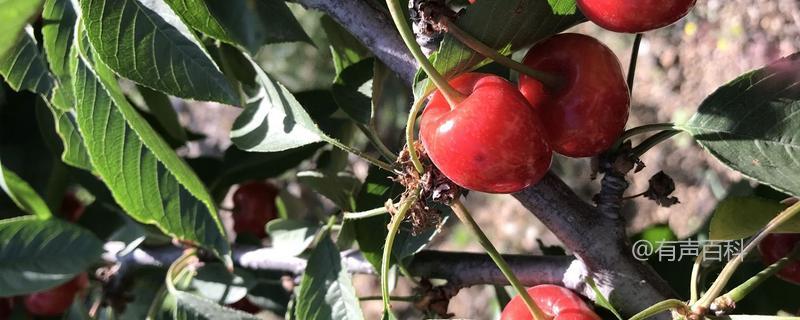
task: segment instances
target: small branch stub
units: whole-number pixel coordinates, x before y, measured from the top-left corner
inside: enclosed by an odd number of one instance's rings
[[[431,227],[441,224],[441,213],[433,207],[436,203],[448,205],[461,194],[461,188],[448,179],[433,165],[419,140],[414,142],[414,146],[424,169],[421,175],[415,168],[412,162],[408,148],[404,148],[398,159],[399,170],[395,181],[401,184],[407,190],[401,198],[408,199],[407,191],[419,188],[421,194],[411,207],[408,219],[412,222],[412,234],[417,234]]]

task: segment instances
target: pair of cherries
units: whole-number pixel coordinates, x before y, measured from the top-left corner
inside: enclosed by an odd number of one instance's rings
[[[596,155],[610,147],[623,130],[628,116],[630,97],[619,61],[610,49],[595,39],[585,35],[569,33],[556,35],[533,46],[522,62],[533,69],[559,77],[560,83],[547,87],[539,81],[526,75],[520,75],[518,87],[500,76],[478,73],[464,73],[450,80],[451,86],[467,97],[459,103],[451,106],[440,91],[434,92],[420,120],[420,138],[434,164],[453,182],[467,189],[491,193],[512,193],[538,182],[549,169],[553,151],[569,157],[584,157]]]
[[[547,84],[525,75],[520,76],[518,88],[499,76],[476,73],[466,73],[451,79],[451,85],[468,98],[452,106],[439,91],[435,92],[429,102],[420,122],[420,136],[430,158],[443,174],[455,183],[467,189],[491,193],[513,193],[539,181],[549,169],[553,151],[569,157],[587,157],[596,155],[610,147],[623,131],[627,120],[630,102],[630,96],[619,61],[610,49],[595,39],[584,35],[567,33],[556,35],[533,46],[522,62],[533,69],[558,76],[561,81]],[[587,18],[600,26],[613,31],[634,33],[647,31],[671,24],[687,14],[694,5],[695,0],[578,0],[577,4]]]

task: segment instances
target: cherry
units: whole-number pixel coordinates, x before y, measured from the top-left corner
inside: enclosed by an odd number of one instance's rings
[[[606,29],[617,32],[638,33],[660,28],[671,24],[683,17],[695,6],[695,0],[582,0],[577,0],[577,4],[581,11],[589,20]]]
[[[82,273],[71,280],[54,288],[44,291],[31,294],[24,298],[24,303],[28,312],[35,316],[55,316],[63,313],[70,307],[78,293],[82,290],[88,287],[88,277],[86,273]]]
[[[68,192],[63,198],[60,207],[60,213],[61,217],[69,221],[74,222],[78,220],[84,212],[85,208],[84,204],[78,199],[74,193]]]
[[[556,285],[539,285],[526,290],[529,294],[546,315],[554,320],[600,320],[601,318],[576,294],[570,290]],[[532,317],[524,302],[519,295],[513,298],[504,308],[501,315],[501,320],[531,320]]]
[[[556,86],[547,87],[539,81],[526,75],[520,75],[519,86],[521,92],[541,117],[545,127],[548,143],[555,152],[572,157],[582,157],[593,156],[609,148],[623,131],[627,120],[630,101],[629,91],[618,59],[610,49],[592,37],[579,34],[568,33],[556,35],[533,46],[526,54],[523,63],[533,69],[562,77],[560,83]]]
[[[459,186],[476,191],[495,193],[513,193],[539,181],[548,170],[553,154],[544,139],[541,121],[517,89],[508,81],[498,76],[478,73],[465,73],[454,78],[449,82],[455,89],[466,96],[464,100],[454,105],[452,109],[440,91],[435,91],[420,119],[420,139],[432,161],[441,172]]]
[[[260,312],[261,308],[253,304],[247,297],[244,297],[238,301],[234,303],[229,305],[229,307],[246,312],[252,314],[256,314]]]
[[[800,234],[795,233],[787,234],[776,233],[778,234],[769,234],[763,238],[758,247],[762,257],[763,262],[767,265],[769,265],[788,255],[800,241]],[[777,274],[778,277],[789,282],[800,285],[800,261],[793,261],[785,265]]]
[[[233,209],[234,229],[237,234],[250,234],[260,238],[266,237],[265,223],[277,218],[277,208],[275,202],[278,193],[278,189],[272,185],[262,181],[251,181],[240,185],[233,196]]]

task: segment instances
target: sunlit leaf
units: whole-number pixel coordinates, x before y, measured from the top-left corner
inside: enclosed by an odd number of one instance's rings
[[[758,181],[795,196],[800,196],[800,171],[793,169],[800,167],[800,53],[796,53],[757,70],[745,74],[718,89],[703,102],[694,116],[683,126],[703,147],[724,164]]]
[[[79,128],[84,138],[93,167],[109,188],[117,203],[132,217],[141,222],[155,225],[166,233],[184,241],[194,243],[211,251],[230,264],[230,249],[214,205],[206,190],[195,174],[155,132],[124,97],[112,73],[101,63],[94,60],[84,41],[75,41],[79,44],[81,59],[76,68],[74,78]]]
[[[339,320],[364,319],[351,278],[337,248],[326,232],[310,256],[306,270],[300,283],[300,287],[297,294],[297,304],[295,308],[295,316],[299,319],[314,319],[318,320],[335,319]]]
[[[18,38],[22,32],[24,27],[34,15],[38,13],[43,1],[41,0],[0,0],[0,20],[3,24],[3,32],[0,32],[0,58],[17,43]]]
[[[86,0],[80,2],[83,20],[92,46],[100,60],[120,75],[150,88],[183,98],[232,104],[238,103],[235,92],[194,35],[162,0]]]

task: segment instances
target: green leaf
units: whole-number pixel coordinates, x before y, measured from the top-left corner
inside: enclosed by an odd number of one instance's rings
[[[356,234],[356,240],[363,255],[377,270],[381,270],[381,262],[384,243],[388,232],[387,227],[390,219],[389,215],[382,215],[363,219],[353,220]],[[356,207],[354,211],[362,211],[382,207],[388,199],[397,199],[403,188],[399,185],[390,180],[391,174],[377,168],[370,168],[368,175],[356,199]],[[396,238],[395,247],[400,245]]]
[[[313,43],[294,16],[284,0],[261,0],[256,2],[256,9],[261,23],[261,27],[265,35],[265,43],[271,43],[294,42],[306,42],[313,45]]]
[[[250,274],[240,268],[231,274],[224,265],[219,263],[207,264],[200,268],[192,281],[192,285],[199,294],[220,304],[231,304],[236,302],[245,297],[248,291],[256,285],[256,279]]]
[[[465,13],[456,19],[456,24],[468,33],[489,46],[507,53],[527,46],[584,21],[582,15],[578,13],[566,15],[555,14],[547,2],[539,0],[515,0],[513,1],[479,1],[467,7]],[[474,52],[452,36],[446,35],[441,44],[440,48],[436,53],[434,63],[435,67],[449,77],[467,71],[484,61],[484,57]]]
[[[42,27],[43,45],[50,68],[57,80],[64,86],[71,89],[66,91],[69,95],[69,101],[72,101],[72,92],[70,64],[71,52],[73,40],[74,28],[77,16],[70,0],[46,0],[42,14],[42,18],[45,22]]]
[[[253,315],[237,310],[221,306],[209,299],[186,292],[182,291],[175,291],[170,293],[176,298],[177,307],[175,310],[175,319],[183,320],[186,319],[203,319],[214,320],[218,319],[233,320],[258,320],[259,318]]]
[[[576,0],[547,0],[552,9],[554,14],[563,15],[570,15],[575,13],[577,9],[577,5]]]
[[[230,136],[234,144],[241,149],[248,151],[271,152],[287,150],[327,139],[293,95],[281,84],[269,77],[258,64],[251,60],[256,71],[257,83],[262,87],[254,102],[248,104],[240,116],[235,120]]]
[[[63,109],[55,107],[51,101],[48,106],[55,120],[56,132],[59,136],[62,142],[63,148],[61,159],[65,163],[78,168],[86,170],[91,172],[93,169],[85,147],[83,137],[79,131],[76,116],[76,111],[73,109],[65,111]]]
[[[136,273],[136,281],[132,281],[131,285],[127,292],[131,300],[127,301],[125,309],[116,313],[117,319],[124,320],[138,320],[145,319],[152,303],[158,292],[163,286],[165,275],[165,270],[159,270],[147,269]]]
[[[381,261],[390,215],[386,214],[363,219],[351,220],[354,224],[359,247],[363,255],[377,270],[381,270]],[[398,200],[402,187],[390,180],[391,174],[383,171],[378,168],[371,168],[356,200],[357,210],[362,211],[382,207],[388,199]],[[392,255],[395,260],[401,260],[422,250],[439,231],[438,228],[431,228],[416,235],[412,235],[410,225],[404,225],[396,236]],[[441,210],[444,220],[448,219],[452,212],[447,206],[438,206],[434,209]]]
[[[326,15],[321,18],[321,25],[329,41],[335,69],[337,76],[346,68],[368,57],[370,53],[357,38],[352,35],[331,18]]]
[[[593,291],[595,295],[595,300],[596,304],[608,310],[615,315],[618,320],[624,320],[620,314],[598,288],[595,282],[592,277],[586,277],[586,283],[590,286]]]
[[[5,79],[12,89],[16,91],[25,90],[40,94],[47,95],[53,86],[53,83],[47,65],[43,56],[37,46],[32,34],[32,29],[28,28],[18,39],[14,46],[8,50],[6,55],[0,58],[0,73]]]
[[[340,208],[346,211],[351,211],[355,208],[354,197],[360,186],[360,181],[352,174],[347,172],[329,173],[317,171],[302,171],[297,174],[298,182],[309,186],[317,192],[335,203]]]
[[[411,223],[405,222],[395,239],[395,243],[392,254],[395,259],[402,260],[415,254],[425,248],[435,236],[439,233],[440,229],[433,227],[414,235],[411,231]],[[446,222],[452,214],[452,210],[448,207],[443,205],[434,207],[442,213],[442,224],[446,223]]]
[[[116,202],[132,217],[141,222],[155,225],[164,232],[179,239],[196,244],[211,251],[230,265],[230,249],[221,223],[210,197],[196,175],[154,131],[124,97],[112,73],[101,62],[93,63],[84,41],[77,41],[81,58],[75,71],[74,80],[79,128],[84,138],[93,167],[111,191]]]
[[[326,231],[309,258],[306,270],[302,278],[297,295],[297,304],[295,308],[295,315],[297,319],[314,319],[318,320],[335,319],[364,319],[363,315],[350,276],[337,248]]]
[[[297,256],[304,252],[311,244],[317,232],[320,228],[319,224],[299,220],[285,219],[276,219],[269,222],[265,228],[272,241],[272,248],[286,256]]]
[[[35,215],[41,219],[48,219],[52,217],[52,214],[44,200],[36,192],[30,185],[14,173],[0,163],[0,186],[18,207],[27,213]]]
[[[77,13],[69,0],[46,0],[42,14],[43,20],[47,22],[42,27],[43,45],[47,60],[56,83],[48,102],[48,106],[55,120],[56,132],[61,140],[63,148],[61,159],[69,165],[89,171],[93,170],[84,145],[83,138],[77,128],[75,109],[74,89],[72,82],[72,67],[76,65],[78,57],[77,52],[73,52],[72,48],[74,29],[77,17]]]
[[[787,207],[778,202],[753,196],[754,197],[738,197],[725,199],[719,203],[712,216],[709,228],[709,236],[711,240],[739,240],[753,235],[763,228],[768,222]],[[774,232],[793,233],[800,233],[800,217],[796,216],[779,226]]]
[[[80,2],[83,21],[93,48],[100,59],[118,74],[148,87],[179,97],[207,101],[215,101],[233,105],[239,103],[234,90],[192,33],[162,0],[87,0]]]
[[[10,296],[23,295],[56,286],[71,279],[77,274],[82,272],[98,259],[103,252],[101,241],[89,232],[77,226],[58,219],[41,220],[31,216],[0,220],[0,296]]]
[[[256,54],[261,46],[268,43],[299,41],[311,43],[311,41],[283,0],[262,0],[255,2],[243,0],[215,1],[189,0],[165,0],[172,8],[189,26],[214,38],[239,47],[244,48],[252,54]]]
[[[2,58],[16,43],[26,24],[38,13],[43,1],[41,0],[0,0],[0,19],[3,23],[3,32],[0,32],[0,58]]]
[[[758,181],[795,196],[800,196],[800,174],[796,169],[800,164],[800,72],[800,53],[796,53],[757,70],[745,74],[720,88],[703,102],[694,116],[683,126],[703,147],[724,164]]]
[[[355,121],[363,125],[368,125],[372,117],[372,83],[374,64],[374,59],[364,59],[345,68],[342,72],[338,74],[331,88],[334,98],[338,106],[351,118]]]

